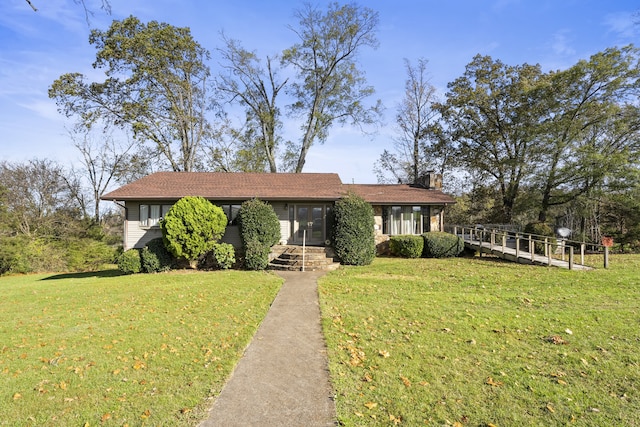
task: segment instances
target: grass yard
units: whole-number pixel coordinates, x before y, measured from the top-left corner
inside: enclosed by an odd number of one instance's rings
[[[344,267],[320,279],[320,293],[324,332],[327,340],[332,380],[336,391],[339,420],[346,426],[372,425],[535,426],[640,426],[640,255],[611,257],[611,268],[586,272],[527,266],[487,259],[403,259],[379,258],[369,267]]]
[[[194,425],[205,417],[212,402],[209,398],[217,395],[263,318],[283,281],[273,274],[249,272],[180,272],[150,275],[119,276],[114,271],[89,274],[13,276],[0,278],[0,426],[81,426]]]

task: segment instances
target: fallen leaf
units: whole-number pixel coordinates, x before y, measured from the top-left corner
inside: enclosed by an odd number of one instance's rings
[[[555,411],[555,410],[552,406],[551,404],[547,404],[546,407],[546,408],[549,412],[554,413]]]
[[[371,410],[372,409],[377,407],[377,403],[373,402],[367,402],[369,403],[365,403],[364,406]]]
[[[400,377],[403,383],[406,387],[411,387],[411,383],[410,381],[407,377],[401,376]]]
[[[142,419],[146,419],[150,417],[151,413],[149,409],[145,410],[141,416]]]
[[[494,381],[492,377],[490,377],[486,380],[486,384],[490,385],[494,387],[497,387],[503,385],[503,382],[499,381]]]
[[[402,420],[402,418],[401,417],[397,417],[391,414],[389,414],[389,419],[394,425],[398,425],[401,424]]]
[[[15,393],[13,396],[13,400],[17,400],[23,397],[22,396],[20,393]]]
[[[105,413],[101,418],[101,422],[104,422],[110,419],[111,418],[111,414],[109,413]]]
[[[384,358],[386,358],[390,357],[390,353],[388,351],[384,350],[380,350],[378,354]]]

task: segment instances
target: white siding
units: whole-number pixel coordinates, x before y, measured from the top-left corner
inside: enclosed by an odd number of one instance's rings
[[[124,242],[124,248],[125,250],[133,248],[143,248],[146,244],[146,243],[155,238],[162,237],[162,234],[159,226],[149,227],[142,227],[139,220],[140,208],[140,203],[136,202],[126,202],[127,214],[126,225],[127,235]]]
[[[272,206],[280,222],[281,239],[279,243],[281,244],[285,244],[289,243],[291,237],[290,228],[289,212],[288,205],[284,203],[278,202],[280,203],[272,203]]]

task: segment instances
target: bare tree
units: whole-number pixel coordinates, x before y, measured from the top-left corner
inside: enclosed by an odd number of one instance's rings
[[[354,4],[342,5],[330,2],[326,14],[307,2],[304,7],[296,13],[300,26],[292,29],[300,39],[299,43],[284,51],[283,56],[283,63],[291,66],[296,70],[298,79],[291,87],[290,93],[295,99],[291,109],[292,115],[303,119],[302,136],[299,143],[288,147],[297,151],[296,173],[302,172],[308,151],[315,142],[323,143],[327,138],[329,129],[335,123],[342,124],[349,123],[359,125],[374,124],[380,113],[382,107],[380,102],[371,107],[365,107],[364,100],[375,92],[373,87],[367,85],[364,73],[357,67],[356,57],[364,47],[376,48],[378,44],[376,33],[378,22],[378,13],[371,9]]]
[[[274,60],[267,56],[266,61],[266,70],[262,67],[256,53],[245,50],[237,40],[227,38],[222,35],[225,47],[219,50],[222,55],[224,72],[218,77],[218,89],[227,94],[230,102],[237,102],[246,108],[246,115],[245,132],[236,131],[236,138],[244,134],[251,138],[244,141],[245,145],[252,142],[267,160],[270,172],[277,172],[277,152],[279,138],[277,132],[281,125],[280,117],[281,112],[276,103],[277,96],[285,86],[288,79],[281,81],[278,76],[278,71],[274,66]]]
[[[85,19],[89,25],[90,17],[95,14],[91,9],[87,7],[85,0],[72,0],[76,4],[82,6],[85,14]],[[109,0],[101,0],[101,4],[100,9],[106,12],[107,14],[111,14],[111,4]],[[39,10],[37,8],[31,0],[25,0],[32,9],[35,13]]]
[[[83,168],[82,174],[90,186],[93,204],[93,217],[96,223],[100,221],[100,198],[106,191],[112,183],[122,177],[128,164],[129,155],[136,143],[127,137],[126,142],[116,140],[112,133],[105,132],[101,135],[102,139],[99,141],[93,140],[91,132],[86,132],[78,138],[79,134],[71,135],[74,141],[74,145],[79,151],[82,157],[81,161]]]
[[[394,141],[393,151],[384,150],[374,168],[380,182],[389,182],[388,174],[392,175],[393,181],[409,183],[415,182],[417,178],[428,170],[436,166],[432,160],[436,157],[427,154],[433,154],[434,143],[432,138],[435,120],[438,114],[433,107],[436,95],[436,88],[429,83],[427,71],[428,60],[421,58],[414,67],[408,59],[404,60],[407,77],[405,84],[405,93],[404,97],[397,107],[396,122],[399,135]]]

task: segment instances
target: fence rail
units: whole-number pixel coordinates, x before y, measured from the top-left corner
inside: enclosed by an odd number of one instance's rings
[[[462,237],[466,245],[478,251],[481,257],[483,253],[490,253],[505,259],[517,262],[524,262],[534,264],[552,265],[572,269],[587,269],[592,267],[587,266],[585,262],[587,254],[602,254],[604,268],[608,268],[609,260],[609,248],[603,245],[576,241],[565,239],[557,239],[530,233],[525,233],[503,227],[496,228],[483,225],[445,225],[445,231]],[[575,251],[579,251],[580,263],[575,262]]]

